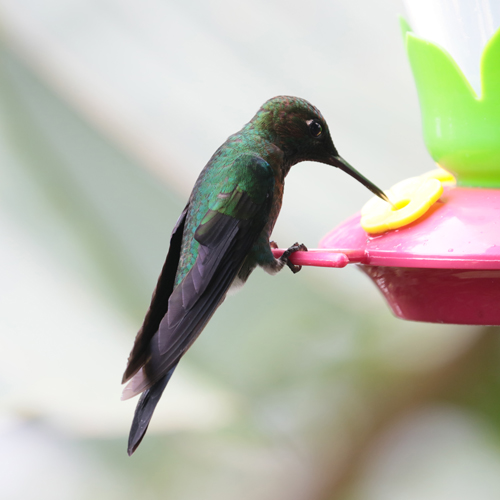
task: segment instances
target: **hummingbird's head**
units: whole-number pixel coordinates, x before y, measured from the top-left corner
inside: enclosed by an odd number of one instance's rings
[[[378,196],[387,201],[387,197],[380,189],[349,165],[338,153],[333,143],[327,124],[320,111],[306,100],[300,98],[288,96],[279,96],[266,101],[251,122],[253,126],[284,152],[284,160],[285,174],[291,166],[301,161],[315,161],[338,167],[356,179]]]
[[[330,157],[338,154],[331,138],[326,122],[319,110],[304,99],[288,96],[278,96],[267,101],[262,107],[252,121],[256,127],[261,129],[263,134],[267,135],[272,142],[282,150],[285,156],[285,162],[290,166],[301,161],[315,161],[327,163]]]

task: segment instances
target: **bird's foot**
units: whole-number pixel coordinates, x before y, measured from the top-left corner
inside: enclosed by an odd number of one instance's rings
[[[269,242],[271,249],[275,249],[279,248],[277,243],[274,241],[270,241],[270,244]]]
[[[279,259],[282,263],[287,265],[294,274],[298,272],[302,269],[302,266],[293,264],[289,261],[289,256],[293,253],[300,251],[308,251],[307,247],[303,244],[299,244],[296,242],[291,246],[283,253]]]

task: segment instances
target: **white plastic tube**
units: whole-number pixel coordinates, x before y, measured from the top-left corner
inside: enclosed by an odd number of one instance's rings
[[[409,22],[412,28],[417,35],[439,45],[448,51],[457,63],[478,95],[481,91],[480,74],[480,58],[485,45],[500,26],[500,0],[404,0]]]

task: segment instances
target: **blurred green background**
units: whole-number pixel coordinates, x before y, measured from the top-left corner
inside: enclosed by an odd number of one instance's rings
[[[120,378],[167,251],[170,232],[203,165],[225,138],[246,123],[265,100],[280,93],[302,96],[318,106],[328,121],[338,150],[351,163],[382,188],[434,168],[421,139],[418,103],[396,18],[404,11],[400,0],[277,1],[52,0],[0,0],[0,277],[0,496],[3,500],[196,499],[379,500],[500,499],[500,337],[496,329],[408,323],[393,318],[373,284],[355,268],[336,270],[304,268],[296,277],[286,271],[273,278],[258,269],[241,292],[227,300],[180,365],[166,391],[144,442],[131,459],[126,454],[126,439],[136,400],[120,402]],[[322,164],[302,163],[288,176],[284,207],[273,236],[284,247],[299,239],[310,247],[367,200],[371,194],[346,175]]]

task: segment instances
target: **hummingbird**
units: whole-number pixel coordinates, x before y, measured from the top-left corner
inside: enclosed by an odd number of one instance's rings
[[[288,259],[294,252],[308,250],[303,244],[294,243],[277,259],[271,250],[277,246],[270,238],[282,205],[285,178],[292,166],[302,161],[320,162],[339,168],[353,177],[382,199],[388,201],[383,191],[358,172],[339,155],[334,145],[326,122],[319,110],[304,99],[288,96],[278,96],[267,101],[240,131],[232,135],[218,148],[200,174],[185,207],[172,231],[168,253],[143,324],[137,335],[121,383],[129,382],[124,389],[122,400],[141,394],[134,415],[128,442],[128,455],[132,454],[143,439],[156,406],[179,361],[202,331],[231,288],[239,288],[258,265],[273,276],[286,265],[294,274],[301,269]]]

